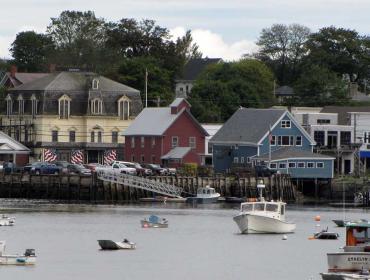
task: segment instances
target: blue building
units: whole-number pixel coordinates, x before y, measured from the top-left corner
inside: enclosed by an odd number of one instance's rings
[[[263,164],[269,164],[271,169],[275,169],[282,173],[290,174],[291,178],[302,179],[328,179],[333,178],[334,166],[334,158],[329,156],[313,153],[313,148],[316,144],[310,136],[294,118],[288,111],[281,109],[261,109],[239,108],[223,126],[212,138],[210,142],[213,148],[213,161],[215,172],[226,172],[234,165]]]

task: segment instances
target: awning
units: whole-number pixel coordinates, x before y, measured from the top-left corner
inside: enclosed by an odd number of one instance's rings
[[[171,159],[182,159],[189,151],[190,153],[191,148],[189,147],[177,147],[171,150],[165,155],[160,158],[163,159],[168,160]]]
[[[360,151],[360,158],[370,158],[370,151]]]

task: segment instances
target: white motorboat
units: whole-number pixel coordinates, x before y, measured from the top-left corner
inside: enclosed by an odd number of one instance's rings
[[[215,189],[208,186],[204,187],[202,187],[198,188],[196,197],[188,197],[186,201],[187,202],[194,203],[192,202],[199,203],[213,203],[217,202],[220,196],[220,194],[215,191]]]
[[[346,273],[321,273],[322,279],[323,280],[357,280],[355,279],[361,280],[359,279],[365,280],[369,280],[370,278],[370,276],[368,275],[355,274],[351,273],[352,274]]]
[[[9,217],[4,214],[0,217],[0,226],[13,226],[15,223],[15,218],[13,217]]]
[[[102,250],[110,250],[129,249],[134,249],[136,248],[136,244],[126,239],[125,239],[121,242],[117,242],[110,240],[98,240],[98,242]]]
[[[155,215],[152,215],[148,218],[144,218],[146,219],[141,220],[141,226],[144,228],[168,228],[168,220],[164,218],[161,218]]]
[[[262,195],[263,184],[257,184],[260,194],[260,198],[258,202],[249,202],[241,203],[240,213],[233,218],[242,233],[291,233],[295,231],[296,225],[293,223],[285,221],[285,209],[286,203],[279,201],[271,201],[269,202],[265,201]]]
[[[357,222],[346,222],[346,244],[343,248],[343,252],[329,253],[327,254],[328,268],[328,272],[332,272],[336,273],[340,272],[347,273],[359,273],[364,270],[370,270],[370,222],[364,221]]]
[[[25,253],[22,255],[17,254],[15,255],[6,255],[5,252],[5,248],[6,242],[4,241],[0,241],[0,265],[33,265],[36,263],[36,259],[35,250],[33,249],[26,249]]]

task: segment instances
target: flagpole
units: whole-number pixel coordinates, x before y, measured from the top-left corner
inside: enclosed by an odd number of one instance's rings
[[[271,126],[270,124],[269,131],[269,167],[270,169],[271,159],[271,147],[272,135]]]

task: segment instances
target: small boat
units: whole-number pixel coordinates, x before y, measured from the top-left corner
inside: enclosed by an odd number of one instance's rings
[[[198,188],[197,193],[198,194],[194,197],[188,197],[186,201],[186,202],[191,203],[213,203],[217,202],[220,197],[220,194],[215,191],[215,189],[208,186],[204,187],[202,187]]]
[[[151,215],[148,219],[146,218],[143,220],[141,220],[141,226],[144,228],[168,228],[168,220],[164,218],[161,218],[155,215]]]
[[[348,221],[344,220],[332,220],[337,226],[338,227],[344,227],[345,225]]]
[[[259,188],[260,196],[259,201],[241,203],[240,209],[240,213],[233,218],[240,230],[241,234],[250,233],[293,233],[296,227],[295,223],[285,221],[285,209],[286,203],[279,201],[271,201],[269,202],[265,201],[262,195],[262,190],[264,187],[264,185],[260,184],[256,186]]]
[[[321,231],[314,234],[314,239],[325,239],[334,240],[338,239],[339,235],[338,233],[333,232],[329,232],[327,227],[327,229]]]
[[[8,255],[4,254],[5,252],[5,248],[6,242],[4,241],[0,241],[0,265],[33,265],[36,263],[36,259],[35,250],[33,249],[26,249],[24,254],[22,255],[17,254],[15,255]]]
[[[181,203],[186,202],[186,198],[174,198],[170,197],[156,196],[157,197],[152,197],[140,198],[139,201],[142,202],[166,202]]]
[[[4,214],[0,217],[0,226],[13,226],[15,223],[15,218],[13,217],[9,217]]]
[[[370,275],[368,270],[364,269],[362,269],[361,272],[357,273],[335,273],[331,272],[325,273],[321,273],[322,279],[325,280],[350,280],[361,279],[365,280],[365,279],[369,280],[370,279]]]
[[[121,242],[117,242],[110,240],[98,240],[98,242],[102,250],[111,250],[128,249],[134,249],[136,248],[136,244],[129,241],[130,240],[125,239]]]

